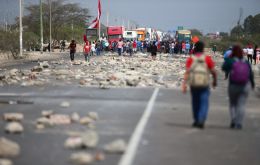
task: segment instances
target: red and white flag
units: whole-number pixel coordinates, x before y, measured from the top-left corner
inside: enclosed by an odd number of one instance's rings
[[[99,23],[101,15],[101,0],[98,0],[98,15],[94,21],[92,21],[92,22],[88,28],[99,28]]]

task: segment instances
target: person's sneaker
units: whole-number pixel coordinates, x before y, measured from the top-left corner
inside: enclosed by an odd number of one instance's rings
[[[240,124],[238,124],[234,127],[237,129],[241,130],[242,129],[242,125]]]
[[[234,129],[236,125],[234,125],[236,124],[232,122],[230,125],[230,128],[233,129]]]
[[[204,129],[204,123],[201,123],[197,124],[197,127],[201,129]]]
[[[198,123],[196,122],[195,121],[192,125],[192,127],[198,127]]]

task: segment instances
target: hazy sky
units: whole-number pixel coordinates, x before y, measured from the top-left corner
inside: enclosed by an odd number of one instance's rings
[[[221,31],[229,31],[235,25],[238,20],[239,14],[239,9],[243,7],[243,16],[242,20],[249,15],[254,15],[260,12],[260,0],[101,0],[102,4],[102,22],[106,25],[106,15],[109,10],[110,16],[110,24],[117,25],[115,24],[121,25],[124,23],[126,27],[129,20],[136,23],[141,27],[151,27],[161,29],[166,31],[175,29],[179,26],[183,26],[187,28],[196,28],[204,32],[202,33]],[[18,14],[18,0],[0,0],[0,21],[2,22],[4,16],[6,15],[13,16]],[[92,15],[95,15],[97,11],[97,0],[67,0],[67,2],[72,2],[80,3],[82,7],[90,8]],[[39,2],[39,0],[24,0],[25,4],[26,5]]]

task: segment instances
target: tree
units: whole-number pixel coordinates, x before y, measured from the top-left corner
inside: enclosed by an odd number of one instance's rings
[[[238,25],[234,27],[231,31],[231,35],[232,37],[241,38],[243,36],[244,30],[242,26],[240,25]]]
[[[244,21],[244,29],[246,34],[249,35],[260,33],[260,14],[258,14],[254,16],[251,15],[247,17]]]
[[[202,37],[203,36],[202,32],[196,29],[190,29],[192,35],[195,36]]]
[[[66,3],[66,5],[64,0],[52,0],[52,11],[51,9],[52,17],[52,38],[55,40],[61,40],[66,38],[67,39],[71,39],[66,37],[70,36],[69,35],[68,33],[69,29],[71,29],[70,34],[75,30],[76,34],[74,34],[77,39],[80,35],[81,36],[83,32],[84,34],[85,22],[89,21],[90,17],[89,10],[84,8],[81,8],[78,4],[74,3]],[[40,6],[38,5],[33,5],[26,7],[26,9],[28,14],[24,17],[23,21],[27,28],[26,27],[25,31],[32,32],[39,36],[40,36]],[[44,36],[50,36],[49,35],[49,20],[50,16],[49,11],[49,5],[48,3],[44,3],[42,4],[43,8],[43,24],[44,30],[43,32]],[[79,27],[82,31],[79,35],[78,33],[79,29]],[[47,40],[50,38],[45,37],[45,41],[48,38]]]

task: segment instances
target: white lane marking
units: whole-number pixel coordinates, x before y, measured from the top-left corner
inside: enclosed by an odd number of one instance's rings
[[[122,157],[119,163],[119,165],[132,165],[134,158],[136,154],[136,151],[140,142],[140,140],[144,131],[144,129],[147,123],[150,116],[156,99],[159,91],[159,88],[156,88],[153,93],[141,118],[130,140],[126,151]]]
[[[1,97],[15,96],[28,96],[31,94],[29,93],[0,93],[0,97],[3,96]]]

